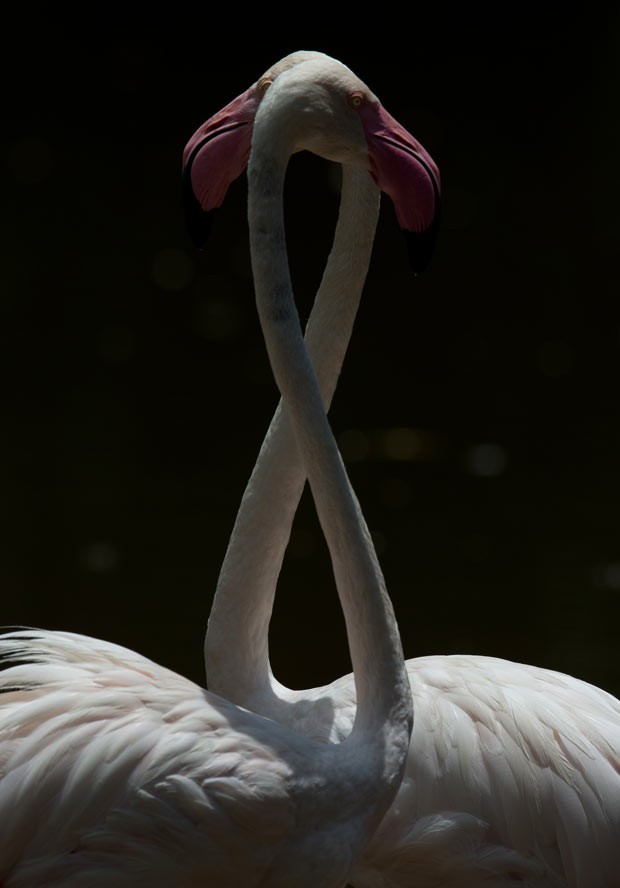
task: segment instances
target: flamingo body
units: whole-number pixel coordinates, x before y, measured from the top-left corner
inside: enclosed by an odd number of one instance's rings
[[[501,888],[526,885],[536,888],[615,888],[620,882],[620,702],[602,690],[560,673],[498,659],[470,656],[412,658],[406,665],[414,701],[415,720],[404,779],[394,803],[349,879],[358,888]],[[357,705],[351,675],[324,687],[293,692],[272,674],[268,656],[268,630],[276,585],[305,478],[304,464],[289,424],[286,408],[280,405],[271,425],[240,508],[222,569],[208,627],[205,649],[209,686],[238,703],[323,742],[339,742],[350,732]],[[343,161],[343,193],[334,242],[305,335],[320,383],[325,406],[329,406],[343,361],[369,263],[378,210],[372,183],[356,172],[355,158]],[[373,97],[364,122],[371,163],[384,159],[384,172],[372,178],[389,195],[407,166],[408,201],[395,201],[396,215],[405,232],[415,230],[414,218],[418,212],[424,237],[435,236],[440,176],[428,153],[388,115]],[[317,54],[294,54],[264,74],[270,82],[293,65],[301,73],[310,59],[328,69],[332,62]],[[194,174],[196,195],[203,193],[210,175],[221,175],[206,163]],[[208,120],[199,133],[216,132]]]
[[[290,874],[299,871],[299,884],[321,884],[326,870],[337,870],[336,885],[347,877],[347,835],[354,839],[355,825],[346,818],[335,856],[333,829],[325,829],[320,804],[314,814],[305,788],[314,781],[317,795],[334,779],[349,782],[339,767],[334,774],[316,746],[288,729],[240,708],[130,650],[97,639],[61,632],[23,632],[1,636],[0,653],[5,663],[25,660],[0,671],[0,871],[3,885],[18,888],[42,885],[117,886],[189,886],[211,884],[216,872],[218,886],[259,885],[281,866]],[[303,804],[305,826],[296,838],[296,823]],[[292,867],[281,856],[284,837],[288,854],[297,859]],[[315,835],[308,827],[308,816],[315,824]]]
[[[567,674],[484,656],[448,655],[409,659],[406,664],[413,694],[415,718],[405,776],[396,799],[349,880],[358,888],[446,888],[529,885],[533,888],[611,888],[620,882],[620,701],[604,691]],[[350,674],[324,687],[301,692],[280,690],[279,720],[312,738],[339,743],[350,731],[355,711],[355,690]],[[275,713],[273,703],[252,701],[253,709]]]

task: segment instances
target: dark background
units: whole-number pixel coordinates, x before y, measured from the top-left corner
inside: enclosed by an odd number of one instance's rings
[[[346,62],[428,149],[442,169],[444,224],[433,264],[419,280],[410,276],[392,207],[385,199],[363,304],[331,416],[378,549],[400,622],[407,656],[457,652],[492,654],[570,672],[620,694],[618,624],[620,589],[620,440],[618,267],[619,25],[607,10],[532,5],[494,21],[487,10],[407,7],[411,20],[377,8],[371,18],[352,7],[337,30],[328,11],[296,9],[294,25],[266,6],[250,17],[237,8],[211,21],[207,4],[149,11],[139,23],[99,6],[85,20],[61,20],[55,6],[41,4],[5,29],[0,294],[2,317],[0,622],[76,630],[126,644],[202,682],[202,641],[213,590],[241,494],[277,400],[254,309],[245,214],[246,180],[233,186],[204,253],[195,253],[184,229],[180,200],[181,150],[196,126],[253,82],[272,63],[294,49],[320,49]],[[319,684],[349,669],[346,644],[324,545],[307,496],[291,541],[272,625],[272,659],[279,678],[294,687]],[[289,249],[301,314],[306,317],[328,248],[338,200],[327,164],[299,155],[291,162],[287,208]]]

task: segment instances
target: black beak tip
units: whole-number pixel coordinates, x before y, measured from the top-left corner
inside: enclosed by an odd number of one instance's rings
[[[405,236],[409,261],[412,270],[415,276],[425,271],[433,255],[438,234],[439,228],[439,214],[438,212],[430,227],[421,232],[407,231],[403,232]]]
[[[189,166],[184,170],[183,179],[183,205],[186,228],[190,237],[196,248],[203,249],[208,239],[212,220],[212,211],[205,211],[196,197],[191,183],[190,168]]]

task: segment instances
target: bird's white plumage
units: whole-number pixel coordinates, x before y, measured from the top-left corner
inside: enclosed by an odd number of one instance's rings
[[[261,879],[277,862],[282,840],[295,835],[302,808],[306,824],[296,852],[302,860],[306,851],[307,884],[314,884],[310,876],[314,859],[337,857],[344,879],[347,869],[348,838],[355,836],[355,823],[347,824],[348,769],[325,767],[324,747],[207,692],[191,682],[133,652],[100,640],[59,632],[25,631],[0,637],[0,654],[6,666],[0,673],[0,884],[18,888],[49,884],[89,886],[202,885],[217,872],[217,885],[262,884]],[[343,800],[343,830],[325,826],[320,800],[321,793],[330,792],[339,784]],[[316,817],[311,811],[316,796]]]
[[[612,888],[620,879],[620,805],[620,700],[581,680],[559,672],[490,657],[451,655],[415,658],[406,662],[413,695],[415,718],[405,776],[396,799],[350,878],[356,888],[444,888],[529,885],[533,888]],[[338,743],[350,733],[355,711],[355,692],[351,674],[323,687],[300,692],[280,687],[280,720],[310,737]]]
[[[288,792],[295,766],[274,738],[273,723],[250,716],[252,727],[248,733],[245,712],[134,652],[106,642],[65,633],[23,632],[1,638],[3,658],[29,659],[0,671],[0,821],[0,873],[6,873],[35,846],[38,854],[6,884],[18,888],[40,884],[92,885],[191,884],[218,854],[225,885],[226,859],[241,834],[249,879],[267,858],[294,816]],[[406,776],[396,800],[351,878],[354,885],[371,888],[399,885],[451,888],[459,886],[613,886],[620,862],[618,721],[620,705],[614,697],[570,676],[492,658],[459,656],[410,659],[408,666],[416,715]],[[340,742],[350,733],[356,711],[352,676],[346,676],[300,700],[296,725],[318,740]],[[182,882],[173,866],[191,856],[195,873]],[[290,734],[282,727],[279,741],[289,749]],[[574,867],[574,878],[564,875],[569,864]],[[231,841],[230,823],[239,831]]]
[[[394,879],[383,884],[417,885],[410,875],[418,870],[417,855],[424,847],[411,836],[422,818],[442,816],[455,819],[443,833],[442,854],[434,857],[448,866],[451,846],[457,862],[463,842],[473,858],[466,885],[486,885],[484,872],[491,852],[499,873],[505,871],[506,886],[515,882],[515,859],[521,857],[532,886],[578,886],[592,888],[612,886],[620,873],[620,703],[609,694],[575,678],[552,671],[493,658],[452,656],[418,658],[407,663],[414,699],[415,721],[405,779],[395,803],[351,879],[358,886],[372,885],[363,874],[377,867],[385,879],[394,868]],[[471,818],[477,818],[478,828],[471,834]],[[436,884],[419,880],[421,886]]]
[[[9,880],[8,885],[75,884],[115,884],[182,884],[173,864],[191,854],[197,879],[203,866],[212,867],[214,853],[225,859],[219,844],[221,825],[231,820],[242,828],[246,807],[250,813],[257,800],[269,795],[270,803],[248,832],[243,844],[250,869],[269,857],[266,850],[292,815],[285,788],[293,770],[278,755],[278,746],[287,748],[289,738],[256,734],[256,720],[248,731],[244,712],[201,690],[198,686],[132,652],[101,641],[63,633],[32,633],[2,637],[0,647],[5,656],[20,657],[22,650],[30,662],[0,672],[0,802],[0,872],[6,877],[16,866],[19,874]]]

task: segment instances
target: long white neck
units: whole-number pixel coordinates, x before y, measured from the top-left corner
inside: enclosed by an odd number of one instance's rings
[[[271,673],[268,649],[268,633],[278,578],[306,477],[287,414],[281,402],[271,423],[241,503],[219,578],[205,640],[205,657],[209,689],[239,704],[276,718],[286,705],[278,696],[278,685]],[[306,329],[306,343],[316,371],[325,409],[329,408],[350,338],[368,268],[379,211],[380,193],[366,169],[344,165],[340,207],[333,245]]]
[[[394,792],[400,781],[409,742],[412,719],[411,697],[397,625],[371,539],[356,498],[352,490],[326,416],[316,375],[304,342],[294,301],[286,251],[283,214],[283,189],[285,173],[292,146],[286,144],[286,128],[274,133],[268,113],[257,116],[248,171],[250,240],[257,306],[272,369],[291,421],[300,455],[306,470],[322,529],[329,549],[345,621],[357,692],[357,711],[353,730],[346,743],[358,745],[369,768]]]

